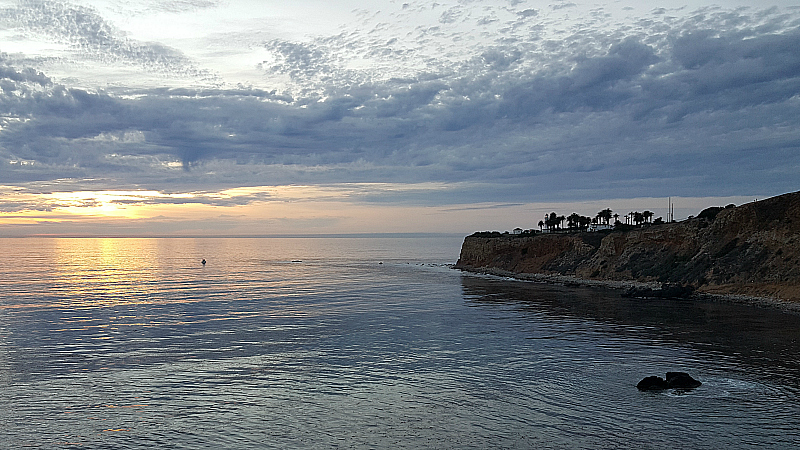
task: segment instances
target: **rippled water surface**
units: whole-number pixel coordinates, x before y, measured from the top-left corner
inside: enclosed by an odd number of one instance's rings
[[[466,275],[447,267],[457,259],[461,238],[184,239],[0,239],[0,448],[726,448],[800,448],[800,317],[731,304],[624,299],[615,291],[537,284]],[[641,378],[674,370],[687,371],[705,384],[690,392],[641,393],[634,387]]]

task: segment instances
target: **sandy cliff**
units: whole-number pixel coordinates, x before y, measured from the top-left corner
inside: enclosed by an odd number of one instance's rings
[[[705,211],[696,218],[677,223],[652,226],[625,232],[522,236],[508,235],[489,236],[479,233],[465,238],[456,267],[469,270],[498,269],[520,274],[532,273],[570,275],[585,279],[602,280],[677,283],[692,286],[700,292],[767,296],[800,302],[800,191],[736,207]]]

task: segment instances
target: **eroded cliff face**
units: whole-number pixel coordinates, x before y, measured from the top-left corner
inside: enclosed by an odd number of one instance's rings
[[[457,267],[467,269],[499,269],[517,273],[534,273],[571,275],[587,279],[673,283],[689,285],[707,293],[771,296],[800,302],[800,191],[723,210],[714,216],[698,218],[677,223],[660,225],[626,232],[598,233],[584,233],[519,237],[508,235],[493,237],[470,236],[465,239]]]

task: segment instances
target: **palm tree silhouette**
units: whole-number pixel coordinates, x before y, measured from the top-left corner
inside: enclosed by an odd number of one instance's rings
[[[581,216],[577,213],[573,213],[567,217],[567,221],[569,229],[575,228],[579,228],[580,224],[580,220]]]
[[[613,211],[609,208],[607,208],[597,213],[597,217],[598,219],[602,219],[608,225],[613,215]]]

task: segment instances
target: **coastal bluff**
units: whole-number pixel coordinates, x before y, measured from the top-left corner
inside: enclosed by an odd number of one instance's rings
[[[521,275],[561,275],[589,281],[610,282],[630,282],[689,286],[698,293],[768,297],[800,303],[800,191],[734,207],[709,208],[695,217],[679,222],[660,224],[623,231],[520,235],[492,233],[476,233],[465,238],[455,268],[469,271]]]

